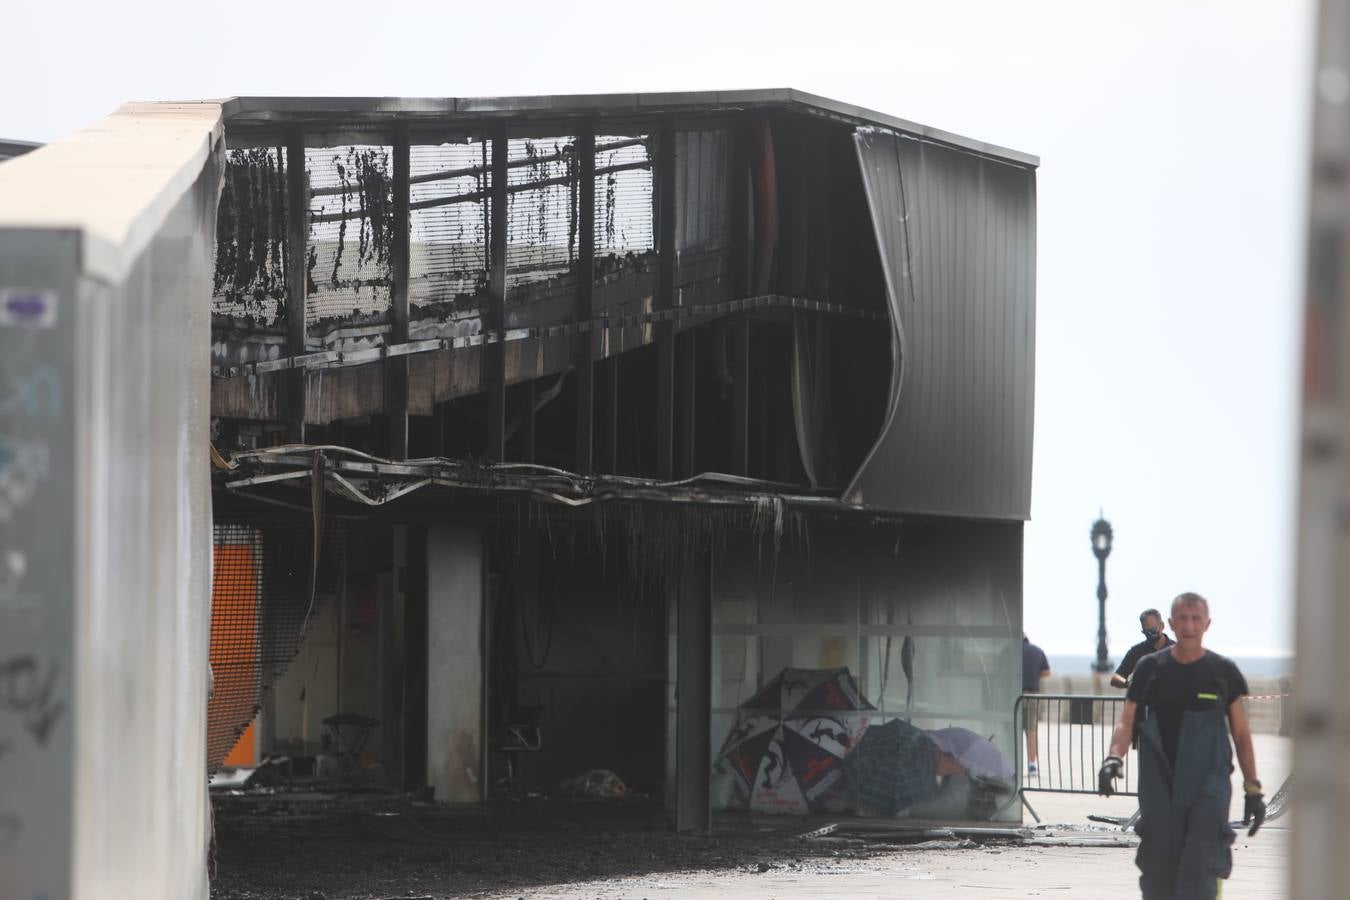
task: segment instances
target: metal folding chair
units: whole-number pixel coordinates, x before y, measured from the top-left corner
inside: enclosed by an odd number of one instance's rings
[[[380,724],[378,719],[358,713],[339,713],[323,719],[322,723],[332,737],[335,750],[343,776],[353,781],[363,781],[369,776],[359,760],[373,729]]]

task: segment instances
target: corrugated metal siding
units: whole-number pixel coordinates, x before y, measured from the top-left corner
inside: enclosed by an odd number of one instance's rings
[[[685,306],[714,303],[731,298],[727,277],[730,269],[731,221],[730,177],[732,144],[729,133],[724,130],[677,131],[675,135],[676,195],[675,230],[676,252],[676,305]]]
[[[885,275],[901,359],[892,388],[892,410],[880,439],[847,491],[850,500],[899,511],[1007,519],[1029,518],[1033,427],[1035,272],[1035,170],[883,130],[858,129],[855,140]]]

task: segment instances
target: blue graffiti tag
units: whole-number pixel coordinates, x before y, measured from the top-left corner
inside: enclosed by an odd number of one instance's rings
[[[53,418],[60,416],[62,406],[61,385],[57,371],[52,366],[42,366],[24,376],[20,376],[9,390],[0,389],[0,415],[10,415],[19,412],[34,416],[43,415]]]

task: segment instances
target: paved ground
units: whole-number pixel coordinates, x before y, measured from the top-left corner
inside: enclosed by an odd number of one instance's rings
[[[1132,849],[1048,847],[983,848],[967,850],[898,850],[869,860],[787,866],[762,872],[684,873],[577,884],[544,886],[527,892],[491,892],[488,897],[613,898],[691,898],[721,895],[743,898],[915,898],[978,898],[992,900],[1049,897],[1113,900],[1139,897]],[[1265,900],[1284,897],[1284,855],[1287,848],[1287,830],[1273,829],[1237,846],[1234,876],[1225,887],[1223,900]]]
[[[749,898],[797,897],[834,898],[902,897],[919,899],[963,897],[1003,900],[1042,897],[1085,898],[1093,900],[1127,900],[1139,897],[1133,847],[1023,846],[990,844],[974,848],[943,850],[897,848],[870,858],[832,861],[820,858],[771,866],[766,869],[674,873],[572,884],[545,885],[527,892],[489,892],[490,897],[602,898],[606,900],[621,898],[688,898],[721,895]],[[1224,887],[1224,900],[1277,900],[1287,895],[1288,818],[1280,818],[1251,838],[1241,832],[1234,849],[1234,874]],[[1127,817],[1136,809],[1132,798],[1105,799],[1090,795],[1034,793],[1029,798],[1044,822],[1088,826],[1088,814]],[[1271,795],[1288,774],[1290,746],[1289,739],[1259,734],[1255,739],[1260,774]],[[1241,775],[1235,772],[1235,798],[1241,798]],[[1234,803],[1234,818],[1240,818],[1240,799]]]
[[[496,898],[688,898],[725,895],[743,898],[1017,898],[1050,897],[1122,900],[1138,897],[1130,837],[1086,821],[1087,814],[1127,816],[1135,809],[1132,799],[1035,793],[1030,796],[1046,827],[1038,832],[1051,845],[1027,844],[985,834],[959,848],[939,849],[912,843],[916,838],[841,831],[822,838],[802,839],[801,832],[825,822],[724,816],[711,834],[676,835],[666,830],[659,804],[650,801],[520,804],[465,811],[384,794],[262,793],[216,798],[221,854],[212,896],[234,900],[491,897]],[[1285,896],[1288,819],[1280,819],[1249,839],[1242,833],[1235,848],[1235,871],[1224,892],[1225,900],[1271,900]],[[1272,787],[1284,780],[1288,764],[1288,739],[1258,735],[1257,750],[1263,781]],[[1119,846],[1083,846],[1084,842],[1120,842]]]

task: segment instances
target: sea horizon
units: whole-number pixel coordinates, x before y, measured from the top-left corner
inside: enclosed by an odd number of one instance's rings
[[[1240,654],[1230,656],[1245,677],[1278,678],[1293,675],[1293,656],[1288,654]],[[1052,673],[1056,675],[1076,675],[1091,673],[1096,654],[1061,654],[1047,651]],[[1108,657],[1114,668],[1124,656],[1123,652],[1119,654],[1112,653]]]

